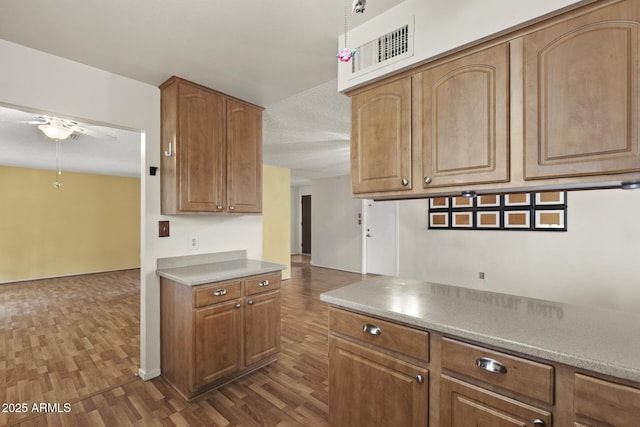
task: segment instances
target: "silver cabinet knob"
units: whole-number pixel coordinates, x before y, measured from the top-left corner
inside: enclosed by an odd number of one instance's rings
[[[235,206],[229,206],[229,208],[227,209],[231,210],[235,210]]]
[[[417,383],[422,384],[424,381],[424,379],[422,375],[416,375],[415,380],[416,378]]]
[[[507,374],[507,367],[497,360],[485,357],[481,357],[476,360],[476,365],[480,368],[489,372],[493,373],[502,374]]]
[[[239,303],[238,302],[235,306],[236,310],[237,309],[241,308],[241,304]]]
[[[374,325],[370,324],[367,324],[363,325],[363,332],[367,333],[371,335],[381,335],[382,333],[381,329]]]
[[[216,206],[217,210],[222,210],[223,208],[223,206],[222,205],[218,205]]]
[[[269,280],[263,280],[265,281],[261,281],[258,286],[261,287],[269,286],[270,284]]]
[[[253,305],[254,304],[253,300],[249,300],[248,303],[249,305]]]
[[[403,186],[408,186],[409,182],[407,179],[402,179],[402,181],[401,181]]]
[[[545,422],[542,420],[537,418],[532,421],[534,426],[535,427],[545,427]]]
[[[213,295],[216,296],[223,296],[227,294],[227,290],[225,289],[219,289],[215,291],[214,291]]]
[[[432,182],[432,178],[430,176],[426,176],[424,179],[424,184],[430,184]]]

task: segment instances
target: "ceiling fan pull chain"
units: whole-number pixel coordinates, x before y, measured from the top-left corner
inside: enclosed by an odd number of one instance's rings
[[[60,164],[59,160],[60,152],[60,140],[56,138],[55,144],[56,142],[56,179],[53,184],[54,189],[55,188],[60,188],[62,184],[59,181],[59,177],[60,177],[62,173],[60,169]]]

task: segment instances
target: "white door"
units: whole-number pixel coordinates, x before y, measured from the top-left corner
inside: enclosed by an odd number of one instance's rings
[[[366,273],[394,276],[398,275],[398,201],[378,201],[366,200],[364,204],[365,210],[365,225],[364,229],[365,249],[364,253],[365,259]]]

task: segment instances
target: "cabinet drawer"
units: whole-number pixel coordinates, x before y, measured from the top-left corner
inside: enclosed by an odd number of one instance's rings
[[[242,282],[239,280],[236,281],[222,282],[210,285],[199,286],[195,291],[195,305],[197,308],[230,300],[241,297]]]
[[[273,273],[273,274],[257,276],[245,279],[245,293],[248,297],[248,295],[252,295],[263,292],[275,290],[280,288],[281,280],[281,272]]]
[[[483,381],[487,383],[549,404],[553,404],[554,376],[554,367],[522,358],[443,338],[442,345],[442,368],[472,378]]]
[[[336,333],[344,335],[378,346],[425,362],[429,362],[429,336],[428,332],[421,331],[397,324],[363,315],[357,314],[334,308],[329,309],[329,327],[332,333]]]
[[[622,426],[636,426],[640,417],[640,389],[635,388],[575,373],[574,386],[575,384],[574,405],[575,413],[609,425]]]

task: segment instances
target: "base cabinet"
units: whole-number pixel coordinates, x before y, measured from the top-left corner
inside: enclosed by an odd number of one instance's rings
[[[551,413],[503,396],[451,377],[443,376],[441,380],[441,399],[440,418],[442,427],[469,427],[484,426],[507,427],[551,427]]]
[[[280,288],[281,272],[197,286],[186,286],[161,277],[161,365],[163,377],[187,399],[234,379],[274,361],[280,349]]]
[[[220,378],[238,371],[242,368],[242,304],[238,300],[228,303],[218,304],[207,308],[196,310],[195,315],[195,387],[198,388],[206,385]],[[226,351],[220,351],[223,347]]]
[[[630,427],[640,425],[640,389],[633,387],[577,373],[574,378],[574,405],[576,416],[580,421],[576,425],[593,427],[600,426]]]
[[[330,425],[335,427],[378,426],[425,426],[427,422],[428,380],[428,372],[426,368],[415,366],[369,348],[332,337],[330,341],[329,404],[329,417]]]
[[[469,343],[452,336],[444,336],[441,332],[418,329],[383,318],[372,317],[367,314],[345,310],[332,306],[329,310],[329,426],[334,427],[432,426],[437,427],[571,427],[638,427],[640,418],[640,383],[593,373],[571,366],[539,359],[476,343]]]

